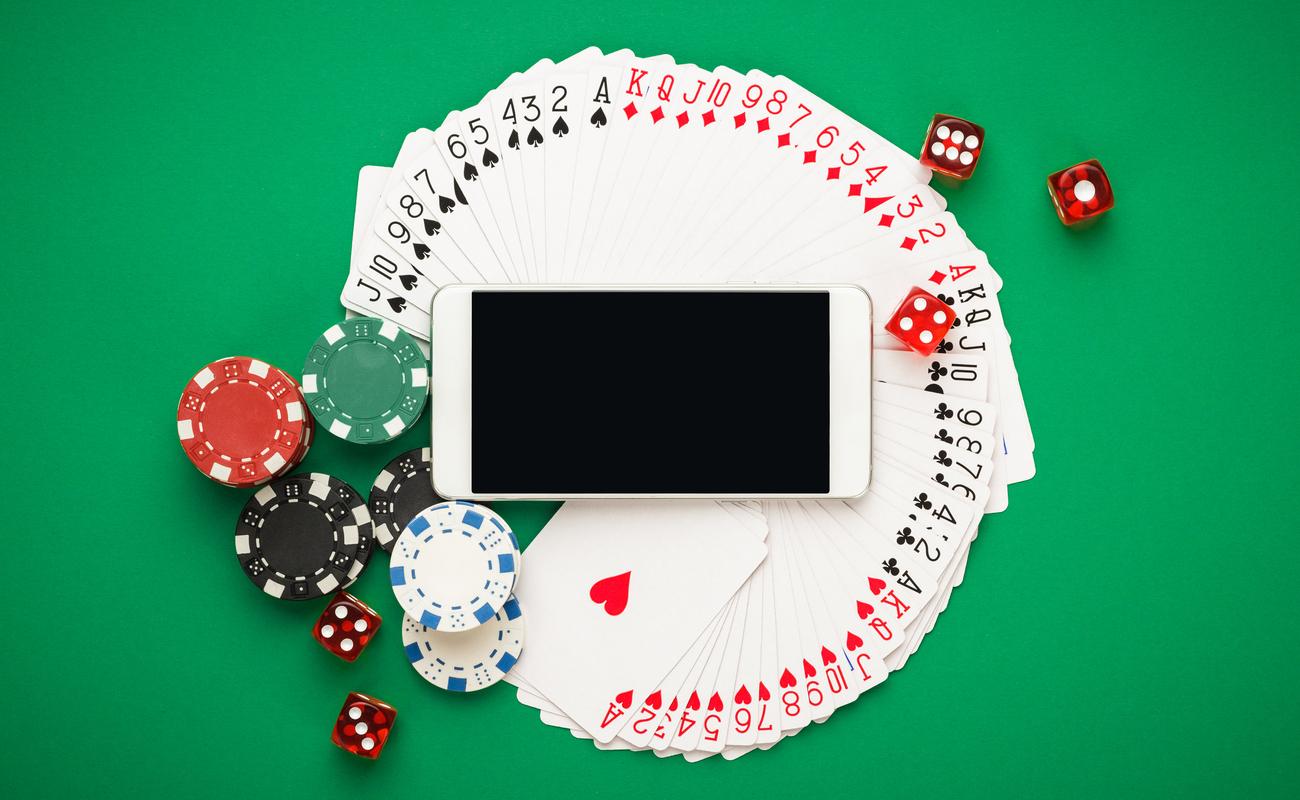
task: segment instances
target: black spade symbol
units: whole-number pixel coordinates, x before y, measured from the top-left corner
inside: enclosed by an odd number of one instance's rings
[[[527,138],[527,143],[531,146],[535,147],[539,145],[543,142],[543,138],[537,128],[531,128]]]
[[[409,291],[414,289],[418,283],[418,279],[416,275],[404,275],[399,276],[399,280],[405,289]]]
[[[570,131],[563,118],[558,118],[552,128],[553,134],[561,138]]]
[[[400,313],[405,309],[406,305],[405,299],[397,297],[393,297],[387,301],[390,306],[395,312]]]
[[[512,130],[507,142],[508,146],[512,149],[519,149],[519,138],[517,130]]]
[[[464,167],[464,178],[468,181],[473,181],[477,179],[478,175],[477,168],[472,164],[468,162],[465,162]]]
[[[442,213],[448,213],[455,207],[455,202],[450,198],[442,196],[439,196],[439,208]]]
[[[608,122],[602,107],[597,109],[590,118],[590,122],[597,128],[602,127]]]
[[[426,245],[422,243],[418,243],[413,246],[414,253],[417,258],[421,260],[427,258],[430,252],[430,248]]]
[[[499,160],[499,158],[494,152],[489,149],[484,149],[482,157],[482,165],[487,168],[493,168]]]
[[[424,219],[424,228],[427,235],[437,235],[440,231],[441,225],[438,221],[430,219]]]

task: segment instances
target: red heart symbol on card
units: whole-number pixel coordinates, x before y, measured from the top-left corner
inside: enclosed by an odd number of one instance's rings
[[[873,595],[879,595],[886,587],[885,581],[871,576],[868,581],[869,588]]]
[[[806,678],[810,678],[815,677],[816,673],[815,667],[805,659],[803,662],[803,670]]]
[[[631,704],[633,696],[633,693],[630,689],[619,694],[615,697],[615,701],[625,709],[629,708]]]
[[[700,701],[697,692],[693,691],[688,700],[686,706],[686,710],[698,710],[700,707]]]
[[[824,646],[821,651],[821,657],[823,665],[827,665],[836,661],[837,660],[835,654]]]
[[[645,705],[654,709],[659,709],[661,705],[661,694],[660,690],[657,690],[648,696],[644,702]]]
[[[618,616],[626,609],[630,582],[630,571],[596,581],[590,588],[589,597],[594,603],[604,606],[605,612],[611,616]]]
[[[746,687],[743,684],[736,693],[734,698],[736,703],[742,705],[746,705],[750,703],[752,698]]]
[[[857,613],[860,619],[866,619],[874,613],[874,608],[871,604],[861,601],[857,601]]]
[[[668,707],[668,711],[672,712],[677,710],[678,706],[678,700],[675,696]]]
[[[846,637],[846,649],[851,652],[862,646],[863,640],[854,633],[850,631]]]
[[[780,679],[780,686],[783,688],[790,688],[796,685],[796,679],[789,669],[785,669]]]
[[[718,693],[716,691],[710,699],[708,705],[708,710],[715,712],[719,712],[723,709],[723,704]]]
[[[761,702],[765,702],[770,700],[770,693],[763,682],[759,682],[758,697]]]

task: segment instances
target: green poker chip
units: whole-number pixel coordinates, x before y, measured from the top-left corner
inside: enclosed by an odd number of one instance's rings
[[[410,427],[421,414],[428,398],[428,363],[414,338],[391,322],[371,317],[356,317],[331,326],[315,342],[304,365],[302,385],[304,396],[317,420],[333,435],[351,442],[372,444],[390,441]]]

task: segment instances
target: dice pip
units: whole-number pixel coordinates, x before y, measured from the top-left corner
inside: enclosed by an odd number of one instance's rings
[[[348,695],[334,727],[331,740],[342,749],[364,758],[378,759],[395,721],[396,709],[377,699],[354,692]]]
[[[382,624],[382,617],[367,605],[345,591],[340,591],[332,599],[317,621],[313,630],[313,636],[325,649],[347,662],[355,661]]]
[[[913,350],[923,355],[931,355],[953,325],[955,314],[951,307],[919,287],[913,287],[886,324],[885,329]]]
[[[966,180],[972,175],[977,165],[984,138],[984,128],[966,120],[948,115],[937,114],[931,122],[920,158],[922,164],[938,173],[960,180]]]
[[[1114,203],[1113,193],[1108,177],[1098,161],[1093,158],[1050,175],[1047,181],[1050,196],[1062,223],[1069,226],[1097,217],[1112,208]]]

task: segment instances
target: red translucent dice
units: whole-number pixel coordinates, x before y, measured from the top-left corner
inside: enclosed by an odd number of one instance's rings
[[[933,352],[953,325],[955,314],[949,306],[933,295],[918,287],[913,287],[885,325],[885,329],[913,350],[926,356]]]
[[[378,759],[396,718],[396,709],[381,701],[353,691],[348,695],[334,727],[332,741],[342,749],[359,756],[372,759]]]
[[[963,119],[938,113],[933,119],[928,130],[920,160],[922,164],[938,173],[960,180],[968,179],[975,170],[984,139],[984,129],[978,125]]]
[[[1071,225],[1099,216],[1112,208],[1114,203],[1113,193],[1108,177],[1099,162],[1094,158],[1050,175],[1047,180],[1050,195],[1059,217],[1064,224]]]
[[[344,591],[340,591],[332,599],[317,621],[313,630],[313,636],[325,649],[348,662],[355,661],[382,624],[380,615],[357,598]]]

